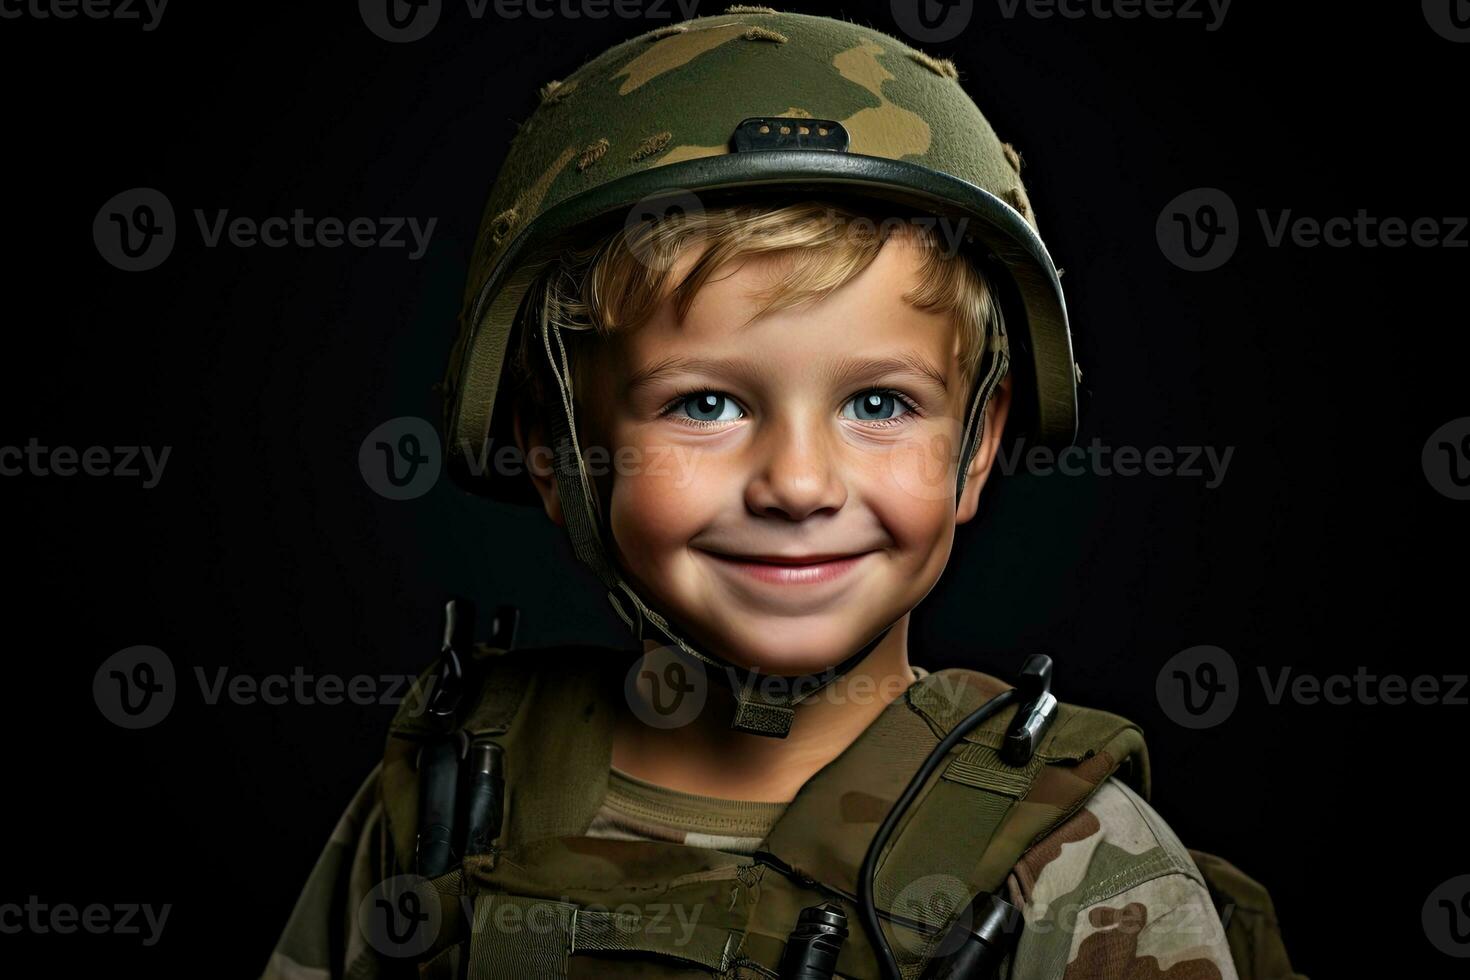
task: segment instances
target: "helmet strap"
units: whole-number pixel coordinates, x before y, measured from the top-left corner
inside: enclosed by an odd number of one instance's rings
[[[990,355],[987,359],[987,370],[973,397],[963,433],[957,469],[956,504],[957,509],[965,488],[969,466],[984,434],[984,423],[990,399],[1009,369],[1010,360],[1008,342],[1003,321],[997,318],[997,333],[988,339],[987,348]]]
[[[697,648],[686,637],[686,631],[649,606],[617,571],[603,540],[600,501],[592,489],[578,440],[570,363],[559,325],[550,324],[544,296],[538,304],[539,333],[550,370],[556,381],[560,410],[551,412],[550,426],[557,493],[577,558],[592,569],[606,588],[609,602],[637,639],[661,639],[711,668],[729,690],[736,703],[730,726],[735,730],[779,738],[788,736],[797,706],[858,666],[896,625],[892,622],[841,663],[823,672],[792,677],[764,675]],[[963,492],[965,467],[978,441],[971,431],[1004,371],[1008,360],[1002,335],[984,382],[977,391],[966,428],[958,492]]]

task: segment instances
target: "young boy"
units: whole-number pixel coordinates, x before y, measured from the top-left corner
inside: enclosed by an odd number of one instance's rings
[[[957,525],[974,518],[1008,420],[1055,444],[1071,441],[1075,425],[1075,366],[1056,271],[1036,234],[1014,151],[1000,143],[956,81],[955,68],[855,24],[738,6],[619,45],[544,92],[541,107],[519,132],[485,214],[448,386],[453,472],[468,488],[539,504],[598,575],[642,649],[516,650],[449,640],[429,710],[399,712],[384,755],[335,830],[265,971],[265,977],[496,976],[927,976],[1236,978],[1237,970],[1211,891],[1195,861],[1147,802],[1147,759],[1136,726],[1106,713],[1055,704],[1038,669],[1016,688],[970,670],[925,671],[909,664],[908,618],[945,569]]]

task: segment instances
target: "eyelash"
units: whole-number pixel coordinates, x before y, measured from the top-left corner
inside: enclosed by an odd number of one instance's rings
[[[718,390],[706,387],[697,387],[684,390],[675,395],[659,412],[659,417],[668,416],[688,399],[696,395],[712,393],[732,397]],[[860,395],[873,392],[893,396],[905,405],[911,414],[921,415],[918,403],[902,392],[891,388],[874,387],[862,389],[847,399],[843,405]],[[875,420],[855,420],[868,427],[888,427],[905,423],[907,414],[895,418]],[[683,417],[678,420],[683,424],[703,428],[707,427],[722,426],[729,423],[719,420],[705,420]]]

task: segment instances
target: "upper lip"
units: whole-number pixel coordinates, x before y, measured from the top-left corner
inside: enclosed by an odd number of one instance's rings
[[[837,553],[823,553],[796,555],[760,554],[737,554],[704,549],[716,557],[732,560],[783,565],[807,565],[856,557],[867,552]]]

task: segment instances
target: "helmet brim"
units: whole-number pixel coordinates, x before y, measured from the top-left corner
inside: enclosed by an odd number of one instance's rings
[[[1020,213],[1001,198],[967,181],[904,161],[859,154],[800,150],[722,154],[656,167],[617,179],[565,200],[533,218],[510,242],[469,306],[468,333],[453,386],[453,403],[447,418],[445,460],[452,478],[464,489],[507,502],[537,504],[533,486],[524,474],[495,466],[495,448],[514,444],[506,386],[501,384],[507,353],[516,341],[513,332],[526,292],[544,265],[570,244],[585,246],[588,232],[633,213],[653,209],[660,199],[694,195],[702,206],[713,207],[725,198],[753,199],[765,194],[851,195],[945,218],[969,218],[964,230],[1003,266],[1024,320],[1024,330],[1007,321],[1013,350],[1022,342],[1022,356],[1013,357],[1013,370],[1024,371],[1030,398],[1021,413],[1034,442],[1055,448],[1073,443],[1077,426],[1076,376],[1066,308],[1056,268],[1040,237]]]

